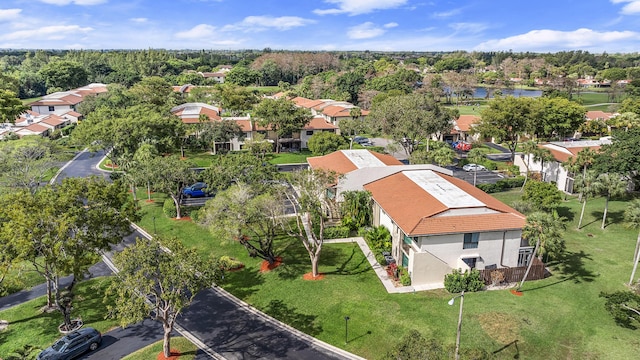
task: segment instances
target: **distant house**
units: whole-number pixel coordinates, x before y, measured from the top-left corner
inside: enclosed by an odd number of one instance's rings
[[[96,95],[108,91],[105,84],[93,83],[86,86],[71,90],[62,92],[57,92],[46,95],[41,99],[30,104],[29,105],[32,111],[42,115],[53,114],[61,114],[70,111],[76,111],[77,105],[83,101],[86,96]]]
[[[616,114],[602,111],[597,110],[599,111],[587,111],[585,115],[587,121],[598,120],[605,121],[617,115]]]
[[[51,131],[52,130],[48,127],[40,124],[35,123],[21,128],[14,132],[20,137],[33,135],[46,136],[50,135]]]
[[[329,190],[339,202],[343,200],[342,195],[345,191],[366,190],[370,192],[374,201],[373,209],[374,226],[384,225],[392,235],[392,255],[398,264],[406,268],[411,276],[413,286],[419,289],[442,288],[444,276],[454,269],[468,270],[472,268],[485,269],[524,266],[533,248],[520,238],[525,216],[464,181],[453,177],[450,170],[429,164],[405,165],[391,156],[367,150],[341,150],[327,155],[307,158],[310,168],[333,171],[340,175],[335,183]]]
[[[224,83],[228,72],[224,72],[220,71],[221,72],[198,72],[199,76],[200,75],[206,79],[210,79],[215,81],[218,83]]]
[[[335,125],[330,122],[326,121],[324,117],[318,116],[312,118],[308,124],[304,127],[300,133],[300,144],[301,148],[308,148],[308,142],[311,137],[315,134],[321,132],[330,132],[338,134],[340,133],[339,128]]]
[[[443,136],[443,140],[447,142],[463,141],[468,142],[478,141],[479,134],[471,135],[471,129],[473,125],[480,121],[480,117],[475,115],[460,115],[458,119],[454,120],[453,127],[450,133]]]
[[[525,174],[527,168],[526,164],[530,157],[529,166],[529,172],[540,172],[543,181],[556,183],[558,189],[567,193],[574,193],[574,183],[576,175],[565,168],[563,164],[570,158],[576,159],[579,152],[584,149],[589,148],[595,151],[599,151],[602,145],[611,144],[611,139],[607,137],[597,140],[584,140],[572,141],[552,142],[539,145],[539,147],[549,150],[554,157],[554,161],[542,163],[538,161],[534,161],[531,154],[524,154],[515,157],[514,164],[518,166],[521,173]]]
[[[301,97],[296,97],[291,100],[298,106],[309,109],[314,116],[322,116],[327,121],[339,127],[340,120],[345,119],[352,119],[351,112],[356,106],[348,102],[342,101],[337,101],[329,99],[318,100],[314,100]],[[364,109],[360,109],[360,115],[357,119],[364,121],[369,114],[369,111]]]

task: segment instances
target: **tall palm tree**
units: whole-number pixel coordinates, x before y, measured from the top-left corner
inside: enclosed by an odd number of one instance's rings
[[[581,227],[588,197],[593,196],[595,193],[593,185],[596,181],[597,177],[597,173],[593,171],[588,171],[582,175],[579,174],[577,183],[580,189],[581,198],[582,206],[581,213],[577,227],[578,231]]]
[[[640,229],[640,199],[636,199],[631,201],[625,211],[624,216],[628,228]],[[634,261],[633,268],[628,286],[632,286],[635,275],[640,257],[640,231],[638,234],[636,246],[634,256]]]
[[[526,155],[526,160],[525,165],[526,169],[525,180],[521,189],[521,193],[524,188],[529,177],[530,167],[530,163],[531,159],[534,155],[538,148],[537,142],[533,141],[528,141],[522,144],[522,153],[523,161]]]
[[[578,152],[575,164],[582,167],[583,179],[586,179],[586,173],[589,166],[593,164],[597,155],[595,151],[590,148],[585,148],[579,152]],[[581,190],[580,194],[579,199],[582,200],[583,193]]]
[[[527,216],[527,220],[522,232],[522,237],[528,240],[530,244],[535,240],[535,245],[534,250],[529,259],[527,269],[517,289],[518,292],[522,287],[530,271],[533,261],[533,257],[537,255],[540,260],[545,255],[553,254],[557,256],[563,252],[565,248],[565,244],[561,233],[564,228],[564,218],[558,216],[555,210],[553,213],[541,212],[536,212]]]
[[[533,154],[533,158],[535,162],[539,161],[541,164],[541,180],[545,182],[546,176],[546,172],[544,168],[545,162],[550,162],[554,160],[555,160],[555,158],[549,149],[543,148],[537,148]]]
[[[467,158],[469,162],[477,164],[481,162],[485,157],[482,151],[478,148],[474,148],[467,153]],[[476,186],[477,174],[477,168],[474,168],[474,174],[473,185]]]
[[[601,229],[605,228],[608,206],[610,198],[622,195],[626,190],[627,186],[627,182],[620,174],[612,173],[611,174],[603,173],[597,176],[596,180],[592,185],[595,192],[599,193],[605,197],[605,205]]]
[[[437,149],[433,150],[432,154],[432,158],[434,162],[440,166],[444,166],[452,164],[455,157],[455,152],[448,146],[442,146]]]

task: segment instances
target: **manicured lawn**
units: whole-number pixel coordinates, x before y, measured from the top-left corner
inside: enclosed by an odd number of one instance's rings
[[[358,247],[352,244],[324,245],[320,269],[327,277],[320,281],[304,281],[301,276],[310,270],[309,259],[303,247],[295,240],[284,238],[277,243],[277,251],[284,259],[283,265],[268,273],[258,272],[260,260],[249,258],[242,247],[234,243],[222,244],[205,230],[188,221],[169,220],[161,214],[160,201],[144,207],[145,216],[140,224],[148,230],[153,228],[152,216],[156,216],[157,232],[179,236],[185,243],[198,248],[204,257],[210,254],[235,256],[247,266],[241,271],[227,274],[222,286],[236,296],[271,315],[317,338],[370,359],[381,359],[394,342],[411,329],[417,329],[426,337],[432,337],[451,347],[455,341],[458,307],[446,305],[451,295],[442,290],[404,294],[387,294]],[[631,270],[631,261],[637,232],[623,227],[621,222],[625,201],[611,201],[609,223],[605,231],[599,229],[604,202],[600,197],[588,203],[583,230],[575,230],[580,204],[571,197],[560,209],[560,214],[571,218],[566,232],[567,252],[561,261],[549,262],[553,276],[543,280],[524,284],[524,296],[516,297],[507,290],[489,291],[466,294],[461,349],[482,348],[491,352],[497,351],[507,344],[518,339],[519,359],[606,359],[630,359],[640,354],[640,342],[635,331],[617,327],[604,308],[599,292],[623,289]],[[517,352],[514,345],[496,353],[498,359],[513,359]],[[495,195],[507,203],[519,198],[521,193],[517,190]],[[349,344],[344,344],[344,316],[349,316]]]
[[[0,354],[5,355],[10,354],[13,350],[20,349],[25,345],[29,344],[43,349],[49,346],[61,336],[56,327],[63,322],[61,312],[43,313],[39,310],[46,305],[46,298],[42,297],[4,311],[0,312],[0,320],[5,320],[9,322],[8,328],[0,333]],[[82,282],[78,284],[75,291],[76,295],[72,317],[81,317],[86,326],[93,327],[104,333],[118,325],[114,320],[105,320],[106,306],[103,302],[104,292],[112,280],[109,278],[98,278]]]
[[[182,337],[176,337],[171,339],[170,348],[180,351],[180,360],[190,360],[194,359],[198,348],[188,340]],[[143,360],[156,359],[158,354],[163,351],[163,342],[159,341],[123,358],[123,360]]]
[[[269,162],[272,164],[289,164],[306,163],[307,157],[313,156],[311,152],[307,150],[303,150],[296,153],[285,152],[287,153],[272,154],[268,156],[270,156]]]
[[[590,105],[604,103],[609,103],[608,94],[601,92],[596,93],[594,92],[583,92],[578,95],[574,95],[575,100],[581,99],[583,105]]]
[[[24,289],[28,289],[34,286],[44,283],[45,279],[39,274],[33,270],[33,265],[28,262],[20,262],[12,267],[0,287],[0,296],[2,296],[14,293]]]

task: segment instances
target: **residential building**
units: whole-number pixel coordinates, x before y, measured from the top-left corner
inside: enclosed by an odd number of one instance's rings
[[[39,100],[34,102],[29,105],[32,111],[42,115],[55,114],[61,114],[70,111],[75,111],[78,104],[82,102],[85,96],[100,94],[108,91],[105,84],[93,83],[86,86],[71,90],[62,92],[57,92],[46,95]]]

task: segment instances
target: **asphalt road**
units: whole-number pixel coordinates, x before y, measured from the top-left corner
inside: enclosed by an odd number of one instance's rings
[[[476,171],[476,184],[491,183],[495,183],[500,180],[504,178],[504,176],[500,174],[489,171]],[[453,169],[454,177],[464,180],[472,184],[474,183],[474,172],[467,172],[459,168],[455,168],[457,169]]]

